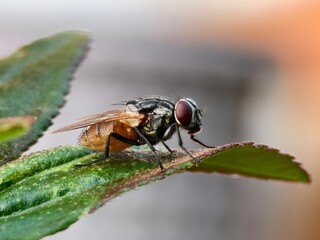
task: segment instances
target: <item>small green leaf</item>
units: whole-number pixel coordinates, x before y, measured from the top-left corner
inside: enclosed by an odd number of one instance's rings
[[[26,116],[24,117],[20,117],[4,118],[0,119],[0,143],[16,138],[22,136],[27,133],[30,128],[31,124],[34,122],[35,118],[32,116]]]
[[[22,48],[12,55],[0,61],[0,118],[30,115],[35,116],[37,119],[28,133],[18,138],[0,144],[0,165],[17,158],[20,154],[33,144],[41,136],[43,131],[51,124],[51,119],[58,114],[58,109],[64,104],[64,96],[68,90],[69,82],[76,67],[84,56],[88,43],[88,37],[86,33],[78,32],[64,32],[37,41]]]
[[[215,149],[209,149],[207,154],[211,156],[203,160],[199,166],[190,168],[189,171],[195,171],[211,173],[216,172],[231,174],[237,174],[252,177],[268,179],[272,179],[302,182],[309,182],[310,180],[308,174],[301,168],[299,163],[293,161],[294,157],[284,154],[279,153],[280,150],[272,149],[264,145],[257,145],[251,142],[244,142],[246,143],[224,145]]]
[[[156,180],[162,179],[172,174],[195,169],[193,160],[183,152],[177,151],[170,157],[169,153],[158,152],[167,171],[162,172],[156,162],[152,153],[146,150],[132,150],[114,154],[108,159],[92,165],[83,167],[74,167],[78,164],[89,163],[102,155],[78,146],[66,146],[34,154],[12,162],[0,167],[0,239],[37,239],[64,229],[77,221],[80,217],[93,211],[111,199],[138,186],[144,185]],[[203,171],[245,174],[250,176],[294,181],[308,182],[309,178],[305,171],[296,163],[292,161],[292,157],[281,154],[264,146],[246,143],[222,146],[214,149],[193,150],[192,153],[200,162],[198,169]],[[211,162],[215,163],[213,168]]]

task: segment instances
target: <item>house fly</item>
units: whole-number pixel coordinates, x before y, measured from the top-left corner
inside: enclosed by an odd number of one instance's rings
[[[84,128],[79,138],[79,144],[87,148],[105,153],[103,159],[108,158],[110,152],[119,152],[133,145],[138,146],[147,144],[152,151],[161,169],[165,170],[153,146],[161,142],[170,153],[173,152],[165,141],[171,138],[174,133],[177,133],[179,145],[183,151],[193,158],[190,152],[184,147],[180,131],[181,128],[187,130],[192,140],[205,147],[211,148],[195,138],[195,134],[199,133],[201,129],[201,125],[202,110],[199,109],[196,103],[193,99],[189,98],[172,99],[167,97],[151,96],[152,97],[138,98],[120,103],[121,107],[117,109],[108,111],[104,113],[92,115],[82,118],[80,121],[54,131],[54,133],[67,131],[82,128]],[[89,163],[80,166],[88,165],[102,160],[102,158]]]

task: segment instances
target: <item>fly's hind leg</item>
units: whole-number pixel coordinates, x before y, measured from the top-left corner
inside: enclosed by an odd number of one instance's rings
[[[89,166],[102,161],[106,159],[103,155],[102,157],[100,157],[97,159],[88,163],[80,164],[76,164],[75,167],[78,168],[82,167]]]
[[[104,160],[109,157],[109,153],[111,137],[112,137],[118,140],[131,145],[135,145],[137,146],[141,145],[139,142],[134,140],[128,139],[116,133],[113,132],[108,135],[106,143],[105,148],[104,156],[100,157],[97,159],[93,161],[88,163],[75,165],[76,167],[80,167],[87,166],[91,165]]]
[[[107,139],[105,147],[105,158],[108,158],[109,156],[110,143],[111,137],[113,137],[118,140],[122,142],[126,143],[130,145],[134,145],[137,146],[141,145],[141,143],[135,140],[132,140],[124,137],[119,134],[113,132],[111,133],[110,133]]]

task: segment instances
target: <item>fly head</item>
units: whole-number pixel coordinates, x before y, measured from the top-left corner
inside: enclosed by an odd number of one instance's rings
[[[202,126],[201,119],[202,115],[201,111],[197,106],[196,102],[193,99],[189,98],[182,98],[176,103],[174,113],[175,119],[178,124],[183,128],[189,131],[187,133],[193,135],[197,133],[201,130],[201,124]]]

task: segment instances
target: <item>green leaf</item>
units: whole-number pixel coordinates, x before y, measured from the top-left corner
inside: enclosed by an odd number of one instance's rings
[[[84,56],[88,43],[88,37],[86,33],[78,32],[64,32],[50,37],[44,38],[22,48],[12,55],[0,61],[0,118],[5,118],[15,116],[20,116],[31,115],[37,118],[30,130],[24,135],[18,138],[0,144],[0,165],[12,160],[16,158],[33,144],[51,124],[51,119],[58,114],[58,109],[64,104],[64,96],[68,90],[69,82],[76,67]]]
[[[309,182],[310,180],[308,174],[301,168],[299,163],[292,160],[295,158],[287,154],[280,154],[279,150],[270,148],[265,145],[258,145],[251,142],[246,142],[244,143],[224,145],[215,149],[209,149],[207,154],[211,156],[203,160],[199,166],[190,168],[189,171],[204,172],[211,173],[216,172],[230,174],[237,174],[252,177],[267,179],[272,179],[302,182]]]
[[[0,119],[0,143],[16,138],[22,136],[27,133],[30,128],[31,124],[34,122],[35,118],[32,116],[26,116],[24,117],[20,117],[4,118]]]
[[[92,212],[106,202],[121,194],[134,188],[166,177],[174,173],[182,172],[193,168],[194,162],[190,157],[181,151],[177,151],[170,157],[167,153],[159,152],[161,158],[166,171],[162,173],[151,151],[141,150],[132,150],[114,154],[106,160],[89,166],[81,167],[74,167],[78,164],[89,163],[102,155],[77,146],[66,146],[34,154],[0,167],[0,239],[38,239],[42,237],[65,229],[84,215]],[[270,150],[266,146],[256,145],[252,143],[243,143],[223,146],[216,149],[193,150],[192,155],[201,161],[198,168],[202,170],[243,174],[258,177],[305,182],[309,181],[308,174],[296,163],[292,162],[292,157],[281,154],[275,150]],[[205,167],[209,162],[227,161],[226,165],[212,168],[210,164],[207,170]],[[231,167],[233,158],[235,167]],[[254,166],[251,162],[256,162]]]

